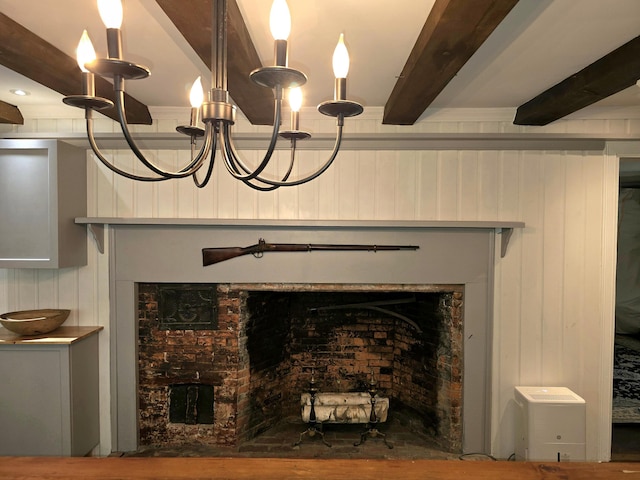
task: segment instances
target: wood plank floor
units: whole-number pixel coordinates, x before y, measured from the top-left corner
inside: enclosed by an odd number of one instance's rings
[[[402,479],[457,480],[462,479],[497,480],[640,480],[640,463],[549,463],[489,461],[407,460],[282,459],[264,458],[101,458],[0,457],[0,477],[4,480],[60,480],[91,479],[104,480],[125,479],[130,480],[229,479],[240,480],[249,479],[274,480],[297,479],[312,479],[333,480],[349,478],[358,479]]]

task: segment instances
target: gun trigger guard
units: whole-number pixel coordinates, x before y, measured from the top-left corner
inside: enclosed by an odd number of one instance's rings
[[[262,258],[264,252],[256,252],[252,253],[252,255],[256,258]]]

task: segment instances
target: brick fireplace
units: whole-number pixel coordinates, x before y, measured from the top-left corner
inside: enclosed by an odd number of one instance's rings
[[[399,408],[412,412],[417,420],[420,435],[429,437],[444,451],[460,452],[462,448],[462,343],[463,287],[453,285],[425,286],[314,284],[227,284],[205,285],[141,284],[139,288],[139,424],[141,445],[167,446],[190,445],[237,446],[292,417],[300,421],[300,394],[307,391],[311,375],[322,392],[366,392],[371,380],[375,379],[378,392],[391,400],[391,415]]]
[[[103,219],[89,223],[108,224],[106,243],[109,253],[111,323],[110,327],[112,450],[117,451],[137,450],[148,430],[142,419],[145,400],[139,400],[139,383],[147,373],[139,374],[139,353],[144,350],[139,342],[140,292],[145,293],[145,285],[164,284],[214,285],[218,293],[237,292],[241,311],[253,304],[257,312],[267,297],[279,298],[279,291],[297,289],[306,295],[319,295],[331,285],[354,290],[352,294],[407,294],[416,296],[422,304],[452,302],[451,320],[461,324],[459,331],[451,331],[451,340],[459,339],[461,346],[448,365],[452,377],[461,376],[462,383],[451,383],[450,391],[462,388],[461,405],[455,394],[430,406],[408,405],[421,411],[427,428],[451,431],[450,447],[455,450],[461,441],[463,452],[490,451],[491,335],[493,268],[496,246],[496,233],[517,225],[481,222],[389,222],[196,220],[156,219]],[[199,387],[206,374],[197,370],[199,377],[173,381],[175,398],[186,398],[187,408],[172,414],[185,419],[184,428],[210,430],[218,424],[230,429],[218,438],[247,439],[271,423],[270,408],[296,409],[295,401],[314,369],[321,389],[359,389],[370,373],[371,365],[339,359],[337,345],[362,362],[372,360],[372,350],[398,349],[404,334],[416,337],[413,325],[392,315],[393,332],[361,326],[353,315],[362,315],[381,325],[391,320],[374,317],[374,310],[324,309],[295,324],[280,327],[287,340],[286,365],[267,360],[263,367],[255,364],[233,370],[235,383],[227,384],[220,375],[208,378],[214,392]],[[259,237],[273,243],[298,243],[419,245],[418,251],[376,252],[311,252],[267,253],[260,259],[248,255],[203,268],[201,249],[207,247],[245,246],[257,243]],[[251,335],[261,324],[226,319],[230,304],[218,303],[217,325],[212,330],[170,328],[154,335],[169,337],[168,331],[189,341],[214,344],[214,354],[240,359],[244,352],[260,352]],[[404,366],[405,354],[393,359],[382,358],[373,366],[374,374],[392,399],[409,404],[397,387],[407,382],[405,370],[420,371],[422,358],[414,358]],[[192,407],[193,400],[207,397],[214,407],[213,424],[204,424]],[[314,301],[313,308],[381,301],[371,297]],[[333,339],[330,362],[324,361],[319,348],[310,346],[320,333]],[[425,398],[443,395],[438,382],[444,383],[442,376],[426,387],[415,379],[415,386]],[[280,393],[263,382],[286,371],[289,386]],[[262,379],[250,387],[239,379],[253,370],[263,370]],[[152,357],[161,368],[170,370],[169,351]],[[435,412],[448,403],[447,421],[434,421]],[[252,404],[253,414],[238,418],[236,409],[242,411],[243,401]],[[410,312],[400,311],[424,332],[429,330]],[[237,407],[225,406],[223,399],[228,395],[240,398]],[[425,300],[431,289],[443,293],[439,300]],[[439,348],[426,343],[419,347],[426,352],[440,352]],[[463,302],[463,318],[455,315],[455,302]],[[333,319],[310,326],[313,318],[328,316]],[[293,352],[293,333],[304,347]],[[94,225],[98,243],[103,231]],[[157,381],[161,376],[149,373]],[[351,341],[350,347],[340,342]]]

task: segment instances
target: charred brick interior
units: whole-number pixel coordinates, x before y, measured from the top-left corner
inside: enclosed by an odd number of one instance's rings
[[[139,284],[139,429],[141,445],[168,445],[191,444],[236,446],[261,434],[285,419],[300,416],[300,394],[307,391],[312,375],[321,392],[366,392],[371,380],[375,379],[379,393],[390,398],[390,415],[399,410],[412,412],[423,434],[430,435],[445,451],[460,452],[462,443],[462,370],[463,287],[456,285],[326,285],[239,284],[193,285]],[[173,312],[170,322],[162,318],[165,311]],[[167,296],[172,304],[165,306]]]

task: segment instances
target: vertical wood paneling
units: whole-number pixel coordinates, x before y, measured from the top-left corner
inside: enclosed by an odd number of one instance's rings
[[[371,152],[358,152],[358,177],[359,181],[358,185],[354,187],[356,191],[358,199],[358,219],[371,219],[375,218],[375,205],[376,165],[375,155]]]
[[[563,376],[568,379],[574,379],[570,388],[577,390],[582,390],[582,386],[576,381],[580,378],[583,368],[584,354],[580,347],[583,343],[584,329],[582,325],[583,319],[587,318],[585,291],[581,282],[574,281],[585,277],[585,265],[588,260],[585,250],[587,240],[586,233],[586,221],[587,213],[585,207],[587,191],[590,187],[585,180],[586,159],[581,155],[575,154],[566,156],[567,174],[565,179],[566,191],[566,208],[564,212],[564,262],[563,267],[565,280],[562,289],[563,299],[562,320],[562,342],[560,349],[564,356],[563,367]]]
[[[55,305],[59,308],[67,308],[71,310],[70,316],[64,324],[71,325],[79,325],[79,293],[81,289],[79,282],[79,269],[63,269],[54,272],[55,282],[55,296],[51,300],[51,305]]]
[[[603,415],[599,408],[603,398],[610,406],[612,393],[612,372],[613,366],[612,343],[613,322],[609,321],[613,316],[613,311],[606,310],[605,303],[606,288],[604,282],[603,264],[606,260],[604,239],[616,235],[617,222],[611,222],[617,218],[617,209],[615,201],[611,202],[610,197],[617,197],[617,191],[606,190],[605,181],[612,178],[606,175],[605,162],[599,161],[592,157],[585,157],[585,184],[589,186],[585,202],[585,208],[588,213],[586,217],[586,237],[590,240],[586,243],[585,275],[583,286],[588,303],[589,313],[582,321],[585,334],[582,338],[582,350],[585,354],[583,367],[585,372],[591,372],[592,379],[586,374],[582,376],[582,390],[587,400],[587,417],[593,420],[587,422],[587,436],[595,439],[587,447],[587,456],[595,456],[600,438],[608,436],[598,425],[598,420]],[[608,259],[611,263],[615,262],[615,244],[609,245],[613,258]],[[606,374],[608,380],[602,386]]]
[[[337,176],[336,180],[337,186],[337,219],[344,220],[354,219],[358,218],[357,201],[357,189],[353,186],[358,184],[357,172],[358,174],[356,153],[352,151],[340,152],[332,168],[336,169]]]
[[[523,260],[521,266],[520,278],[522,293],[519,316],[521,324],[521,337],[517,339],[520,345],[521,369],[519,377],[519,382],[524,385],[539,385],[542,381],[542,309],[543,303],[542,286],[543,272],[541,268],[544,262],[543,241],[543,223],[544,219],[543,202],[544,186],[543,168],[540,152],[525,152],[521,158],[521,176],[518,180],[521,192],[520,219],[526,223],[522,235]]]
[[[498,168],[499,162],[501,157],[499,152],[492,151],[478,153],[477,163],[478,179],[478,220],[494,220],[499,218],[498,209],[499,211],[500,176]],[[515,216],[510,218],[516,218]]]
[[[312,181],[296,188],[298,191],[298,204],[297,206],[298,218],[303,219],[312,219],[319,218],[319,186],[318,182]],[[317,159],[309,152],[304,152],[299,165],[294,173],[296,176],[301,176],[311,171],[311,168],[317,168]]]
[[[396,156],[395,152],[389,151],[382,151],[376,153],[374,200],[375,204],[375,220],[388,220],[394,218],[395,208],[395,199],[398,186],[396,183]]]
[[[496,219],[507,221],[514,218],[521,218],[520,207],[521,203],[520,199],[521,191],[520,187],[521,169],[523,165],[522,152],[505,151],[507,152],[497,152],[498,164],[498,182],[496,195],[498,212]],[[523,232],[517,231],[513,235],[520,236]]]
[[[492,433],[494,453],[504,459],[513,452],[515,424],[513,389],[514,385],[553,383],[572,387],[588,401],[588,457],[606,460],[607,424],[606,409],[610,402],[610,387],[602,391],[611,374],[612,308],[612,271],[615,267],[615,230],[615,205],[617,160],[597,152],[576,153],[529,151],[384,151],[342,151],[329,171],[315,181],[297,188],[261,194],[230,178],[219,158],[210,186],[197,190],[190,179],[143,184],[118,178],[88,154],[88,215],[93,216],[116,216],[222,218],[382,220],[517,220],[526,222],[526,228],[514,232],[506,257],[496,259],[494,314]],[[69,305],[75,311],[72,323],[106,326],[101,338],[101,453],[110,453],[109,387],[109,305],[108,256],[97,253],[93,239],[89,240],[89,265],[76,269],[52,270],[0,270],[0,308],[7,310]],[[418,124],[414,131],[437,132],[526,131],[507,122],[493,123],[447,121]],[[640,122],[626,121],[558,123],[535,132],[562,132],[571,127],[572,131],[629,133],[640,130]],[[57,128],[84,132],[84,121],[32,122],[27,119],[24,131]],[[320,164],[328,152],[301,151],[296,171],[301,174]],[[152,151],[161,164],[173,168],[189,159],[189,151]],[[352,132],[398,131],[397,127],[381,126],[377,119],[366,118],[349,124]],[[106,152],[116,156],[122,167],[135,168],[130,152]],[[264,152],[242,151],[247,164],[257,164]],[[114,131],[112,121],[96,119],[96,131]],[[323,120],[314,124],[314,131],[334,130],[336,126]],[[280,166],[288,152],[281,151]]]
[[[177,190],[176,194],[178,199],[177,208],[177,216],[181,218],[197,218],[197,206],[196,201],[199,189],[194,184],[192,177],[188,177],[175,182]],[[183,151],[181,152],[176,152],[175,159],[176,167],[169,167],[175,170],[181,169],[183,165],[187,165],[190,160],[190,151]],[[163,152],[157,152],[158,155]],[[166,182],[172,182],[171,180]]]
[[[516,409],[513,400],[513,387],[521,383],[520,374],[522,368],[520,355],[521,333],[520,310],[524,293],[521,286],[521,280],[523,252],[522,232],[519,228],[514,233],[505,257],[501,260],[496,259],[494,301],[493,352],[493,364],[495,369],[492,380],[492,391],[494,408],[492,422],[494,432],[500,431],[501,435],[495,435],[494,451],[507,458],[513,450],[512,441],[515,437]],[[499,193],[500,219],[513,218],[520,218],[520,184],[522,161],[522,152],[504,152],[499,154]]]
[[[178,184],[184,180],[168,180],[166,181],[155,182],[156,186],[150,192],[155,195],[154,202],[156,206],[153,209],[158,217],[178,217],[178,211],[177,206],[178,202],[177,195]],[[175,169],[177,165],[177,152],[171,151],[162,151],[163,163],[168,168]]]
[[[458,189],[458,219],[463,220],[477,220],[479,216],[479,190],[478,161],[478,152],[472,151],[464,151],[458,153],[459,180]]]
[[[338,187],[335,168],[330,168],[315,180],[318,190],[317,205],[318,219],[337,219],[338,205],[336,195]],[[328,158],[328,152],[324,151],[318,152],[304,152],[315,156],[315,166],[314,170],[325,164]]]
[[[94,176],[95,181],[93,182],[96,188],[94,192],[95,198],[96,210],[95,214],[99,216],[110,217],[116,215],[115,202],[116,194],[114,190],[114,174],[106,167],[99,163],[93,154],[90,154],[91,159],[90,164],[95,165]]]
[[[438,157],[438,153],[434,151],[426,151],[422,152],[418,152],[418,160],[416,177],[417,183],[417,194],[416,199],[417,211],[416,218],[421,220],[434,219],[438,218],[437,211],[438,199],[438,188],[437,188],[439,177],[438,169],[439,165]]]
[[[114,179],[116,204],[115,207],[117,216],[126,217],[135,215],[135,205],[134,182],[117,174]],[[114,151],[113,158],[116,165],[123,170],[130,172],[135,169],[134,156],[128,152],[122,151]]]
[[[561,154],[546,154],[542,163],[543,173],[543,208],[544,212],[543,230],[542,299],[542,350],[541,381],[543,385],[557,385],[562,382],[563,377],[562,346],[562,299],[565,227],[564,229],[565,195],[565,164]]]
[[[133,192],[133,203],[136,216],[154,218],[154,212],[155,197],[154,190],[157,182],[138,182],[132,184]],[[149,175],[149,170],[138,162],[134,162],[132,173],[139,175]]]
[[[395,210],[394,214],[392,218],[399,220],[414,220],[416,217],[416,210],[417,206],[416,202],[418,185],[416,181],[417,177],[417,152],[396,152],[395,171],[394,177],[396,186],[394,202]]]
[[[443,220],[448,219],[455,220],[459,219],[458,196],[458,186],[459,188],[458,175],[459,171],[458,164],[458,152],[453,151],[438,152],[438,166],[437,191],[438,195],[437,200],[437,220]]]

